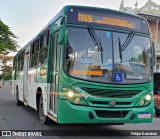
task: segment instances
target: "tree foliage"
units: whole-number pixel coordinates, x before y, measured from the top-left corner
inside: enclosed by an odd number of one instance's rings
[[[16,51],[19,46],[18,46],[16,41],[17,37],[14,33],[12,33],[9,27],[1,21],[1,18],[0,20],[0,73],[2,74],[2,78],[5,80],[7,80],[11,79],[12,71],[12,69],[13,57],[8,55],[10,51],[11,52],[16,52]]]
[[[2,76],[3,81],[4,80],[11,80],[12,78],[12,74],[10,73],[8,73]]]
[[[1,21],[1,18],[0,20],[0,52],[3,51],[10,51],[15,52],[18,46],[16,40],[14,39],[17,39],[17,36],[11,32],[10,28]]]
[[[0,68],[1,66],[0,70],[2,74],[2,78],[5,80],[10,80],[11,79],[12,71],[13,60],[13,56],[9,56],[8,53],[10,52],[5,51],[1,51],[0,56]]]

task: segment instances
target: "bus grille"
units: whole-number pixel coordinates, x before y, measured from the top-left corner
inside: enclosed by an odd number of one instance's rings
[[[92,104],[99,105],[109,105],[109,102],[103,101],[91,101]],[[116,105],[130,105],[132,103],[130,102],[116,102]]]
[[[109,98],[129,98],[133,97],[141,92],[141,90],[119,90],[107,89],[103,89],[87,88],[82,88],[82,89],[91,95],[96,97]]]
[[[97,110],[95,111],[97,116],[101,118],[124,118],[128,113],[128,111],[107,111],[101,110]]]

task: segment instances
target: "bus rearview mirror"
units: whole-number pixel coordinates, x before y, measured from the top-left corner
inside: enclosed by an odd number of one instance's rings
[[[152,51],[153,59],[152,57],[153,63],[152,61],[154,67],[156,63],[155,60],[155,46],[153,40],[152,42]]]
[[[63,45],[65,44],[65,32],[66,32],[65,28],[61,28],[59,32],[58,39],[58,44]]]

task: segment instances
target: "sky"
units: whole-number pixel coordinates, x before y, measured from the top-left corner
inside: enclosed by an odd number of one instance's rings
[[[22,47],[34,37],[54,16],[57,13],[61,10],[63,6],[68,5],[81,5],[99,7],[114,9],[118,10],[121,2],[121,0],[0,0],[0,18],[4,23],[8,25],[13,33],[18,37],[17,41],[20,46]],[[129,7],[133,7],[136,2],[136,0],[124,0],[124,4]],[[139,5],[138,4],[138,8],[142,7],[148,0],[137,0]],[[155,2],[160,5],[160,0],[152,0]]]

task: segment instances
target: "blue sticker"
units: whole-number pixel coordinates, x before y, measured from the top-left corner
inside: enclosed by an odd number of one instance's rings
[[[92,64],[92,58],[88,57],[81,57],[81,63],[84,64]]]
[[[106,32],[106,38],[111,38],[111,32]]]
[[[101,69],[107,69],[107,66],[103,64],[101,64]]]
[[[107,68],[109,69],[113,69],[113,64],[107,64]]]
[[[105,74],[102,74],[102,78],[105,78]]]
[[[114,82],[122,82],[123,74],[119,72],[115,72],[117,73],[114,73]]]

